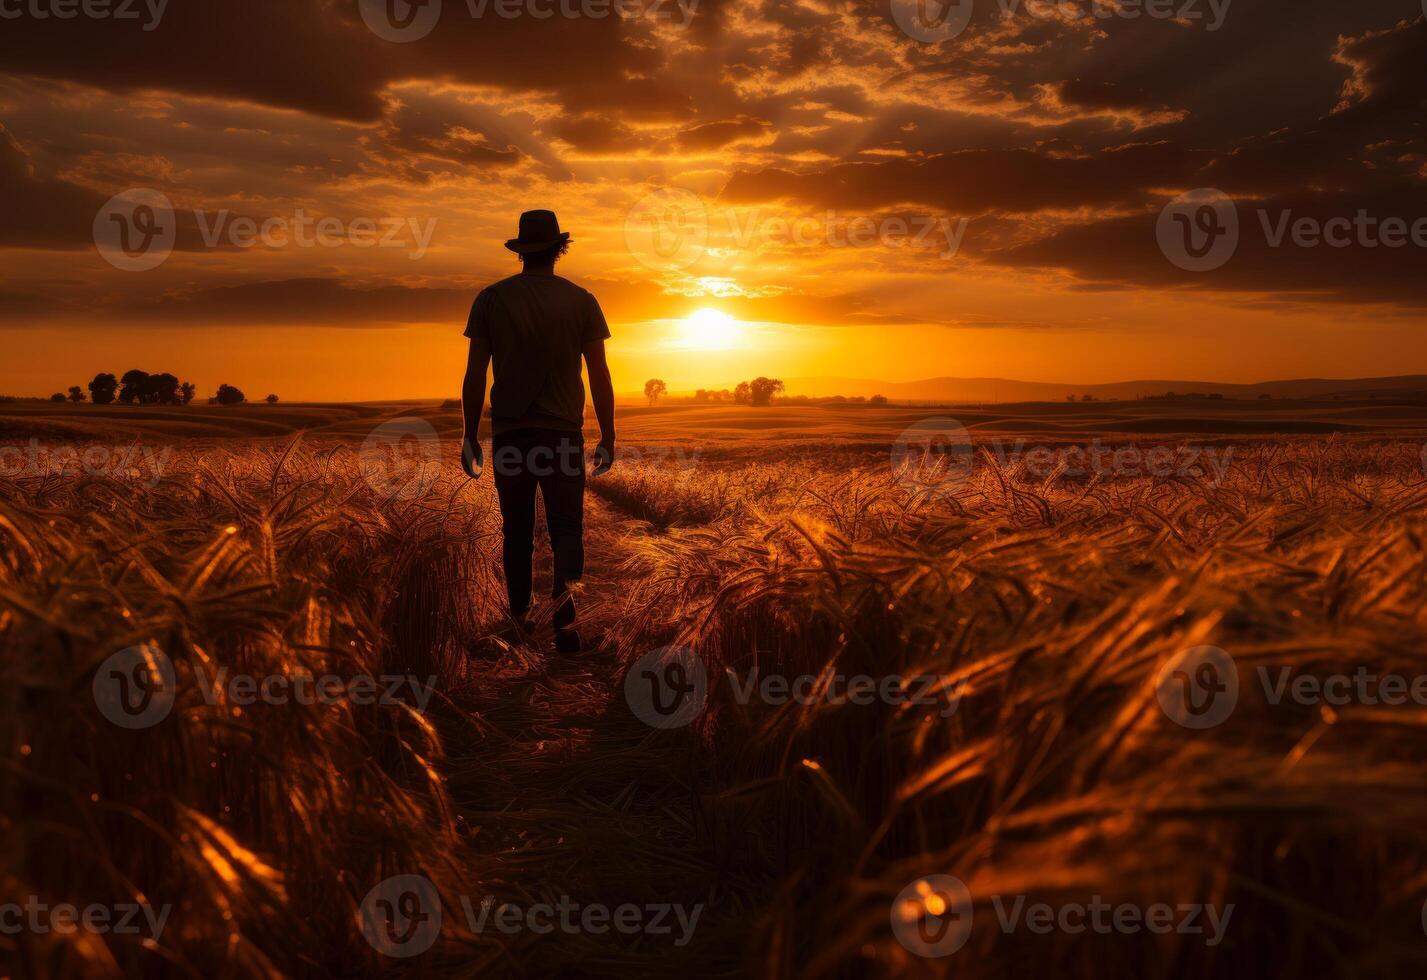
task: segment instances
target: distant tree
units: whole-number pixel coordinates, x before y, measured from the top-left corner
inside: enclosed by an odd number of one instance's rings
[[[113,403],[119,384],[118,379],[111,373],[98,373],[88,385],[91,401],[95,404],[107,405]]]
[[[785,387],[782,380],[759,377],[750,383],[750,389],[751,405],[758,407],[764,407],[770,404],[774,395],[783,391]]]
[[[196,385],[191,382],[183,382],[179,387],[179,400],[181,404],[186,405],[190,404],[196,395]]]
[[[150,374],[142,370],[134,369],[125,373],[122,379],[122,388],[119,393],[119,400],[127,404],[155,405],[160,404],[179,404],[181,400],[179,379],[170,373]]]
[[[711,401],[711,391],[704,389],[697,389],[693,396],[693,402],[704,403]]]
[[[738,404],[750,404],[752,400],[752,391],[750,383],[745,381],[738,384],[735,388],[733,394],[733,401]]]
[[[227,384],[220,384],[214,397],[214,402],[219,405],[234,405],[246,402],[246,398],[243,392],[235,387]]]
[[[277,404],[280,398],[275,394],[270,394],[265,397],[265,402],[270,405]]]
[[[1272,394],[1264,393],[1258,396],[1259,400],[1271,400],[1272,396],[1270,395]]]
[[[1066,401],[1074,403],[1077,399],[1075,394],[1070,394],[1066,396]]]
[[[886,396],[879,394],[875,394],[868,399],[868,404],[875,407],[885,407],[888,403]]]
[[[149,377],[148,373],[134,368],[123,375],[121,381],[123,386],[118,395],[119,400],[125,404],[131,404],[142,403],[142,394],[148,383]]]
[[[79,404],[86,400],[86,396],[83,389],[78,386],[70,386],[68,393],[68,399],[75,404]]]
[[[1080,400],[1083,402],[1093,402],[1097,400],[1095,396],[1090,394],[1083,394]]]
[[[62,393],[55,393],[49,398],[53,402],[62,403],[67,400],[67,396]]]
[[[144,396],[143,400],[145,404],[158,404],[173,405],[180,404],[180,383],[177,377],[168,373],[161,373],[150,376],[144,390]]]
[[[652,407],[659,397],[667,393],[667,385],[663,380],[657,379],[649,379],[644,386],[644,394]]]

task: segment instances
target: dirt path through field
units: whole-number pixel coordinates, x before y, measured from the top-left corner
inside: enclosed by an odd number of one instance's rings
[[[661,931],[630,933],[556,930],[546,936],[519,932],[497,936],[510,954],[504,965],[511,974],[534,976],[668,976],[707,975],[709,907],[716,894],[715,860],[696,813],[697,744],[686,732],[657,732],[637,720],[625,706],[615,652],[603,637],[624,604],[617,573],[629,524],[592,494],[588,497],[587,570],[580,602],[580,626],[587,650],[575,657],[555,654],[547,625],[533,643],[505,646],[493,637],[474,652],[467,708],[478,734],[451,745],[451,788],[481,862],[473,891],[524,907],[537,902],[640,907],[643,922],[662,914]],[[548,548],[538,544],[536,593],[548,594]],[[694,930],[682,923],[676,907],[659,914],[649,906],[682,906],[686,923],[702,905]]]

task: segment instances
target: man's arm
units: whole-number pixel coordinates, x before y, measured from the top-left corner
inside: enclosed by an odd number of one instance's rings
[[[592,475],[600,475],[608,471],[614,460],[615,428],[614,421],[614,395],[611,375],[607,362],[603,338],[583,344],[583,354],[587,368],[592,399],[600,430],[600,441],[596,453],[596,466]]]
[[[488,341],[480,338],[473,338],[470,343],[467,366],[462,390],[463,434],[461,455],[463,468],[469,477],[477,479],[484,464],[479,442],[479,429],[480,419],[484,411],[488,368],[491,355]]]

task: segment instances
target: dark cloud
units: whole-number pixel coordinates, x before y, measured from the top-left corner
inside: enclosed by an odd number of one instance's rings
[[[0,210],[4,216],[0,223],[0,246],[51,249],[73,248],[93,241],[92,227],[96,215],[106,200],[104,196],[87,189],[36,174],[29,156],[10,132],[0,123]]]
[[[225,285],[165,295],[156,299],[132,300],[112,309],[116,316],[147,322],[178,323],[194,327],[221,324],[316,325],[336,327],[361,327],[434,322],[457,322],[463,320],[473,298],[476,287],[417,287],[402,285],[365,287],[335,279],[308,278]]]
[[[788,200],[838,209],[870,209],[914,202],[954,214],[1021,213],[1060,208],[1103,207],[1144,202],[1152,188],[1193,183],[1196,174],[1213,158],[1207,153],[1192,151],[1167,143],[1142,143],[1088,155],[1072,156],[1030,150],[970,151],[945,155],[926,161],[894,159],[883,162],[841,164],[826,170],[799,173],[778,169],[733,175],[722,195],[733,204]]]
[[[680,150],[707,150],[720,149],[740,140],[759,139],[769,131],[770,124],[765,120],[745,116],[734,119],[708,122],[680,131],[675,139]]]
[[[377,93],[395,73],[391,55],[377,38],[337,15],[335,0],[170,0],[158,25],[149,31],[143,21],[79,17],[72,19],[22,17],[5,20],[0,35],[0,64],[7,73],[77,81],[123,92],[159,90],[238,99],[352,119],[375,119],[383,108]]]
[[[1221,268],[1199,273],[1183,271],[1160,252],[1157,235],[1158,211],[1071,227],[1038,241],[981,257],[1000,264],[1061,268],[1090,284],[1275,294],[1283,301],[1381,302],[1427,308],[1427,277],[1422,274],[1427,251],[1427,189],[1419,184],[1383,187],[1371,194],[1303,194],[1237,202],[1239,233],[1237,250]],[[1338,247],[1317,232],[1331,222],[1338,223],[1331,230],[1333,240],[1348,243]],[[1392,247],[1384,240],[1382,223],[1390,218],[1399,224],[1391,230]],[[1401,236],[1415,224],[1421,229],[1417,244]],[[1304,244],[1295,241],[1295,228],[1304,221]],[[1360,234],[1356,226],[1362,214],[1364,231]]]
[[[1055,88],[1060,101],[1069,105],[1094,109],[1154,109],[1161,104],[1149,93],[1112,82],[1074,79],[1062,83]]]
[[[30,156],[4,125],[0,123],[0,232],[0,247],[58,250],[70,250],[95,247],[95,219],[110,200],[107,196],[84,187],[38,173]],[[193,212],[179,209],[174,216],[177,226],[173,248],[178,251],[198,251],[207,247]]]
[[[563,115],[547,125],[546,130],[550,135],[570,143],[576,150],[587,153],[615,153],[632,151],[642,145],[644,141],[626,125],[610,117],[598,114],[584,114],[576,116]]]
[[[364,25],[355,0],[170,0],[160,22],[150,31],[141,20],[21,17],[5,20],[0,35],[0,65],[6,73],[75,81],[128,93],[156,90],[237,99],[351,120],[372,121],[382,116],[382,92],[392,83],[411,78],[433,78],[522,89],[573,93],[573,101],[589,102],[593,93],[603,93],[611,104],[664,101],[668,109],[681,99],[655,95],[637,81],[657,69],[662,56],[653,48],[627,43],[624,23],[617,17],[502,17],[494,0],[481,6],[482,16],[472,16],[467,0],[447,0],[436,28],[422,40],[403,44],[381,39]]]

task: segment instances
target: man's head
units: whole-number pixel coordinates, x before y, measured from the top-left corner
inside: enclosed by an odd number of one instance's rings
[[[504,246],[518,254],[527,269],[552,266],[556,260],[568,250],[570,235],[560,231],[557,218],[553,212],[546,210],[531,210],[523,213],[520,218],[518,237],[507,241]]]
[[[567,240],[540,251],[519,253],[519,256],[524,268],[529,269],[548,267],[552,267],[556,261],[568,251],[570,242]]]

